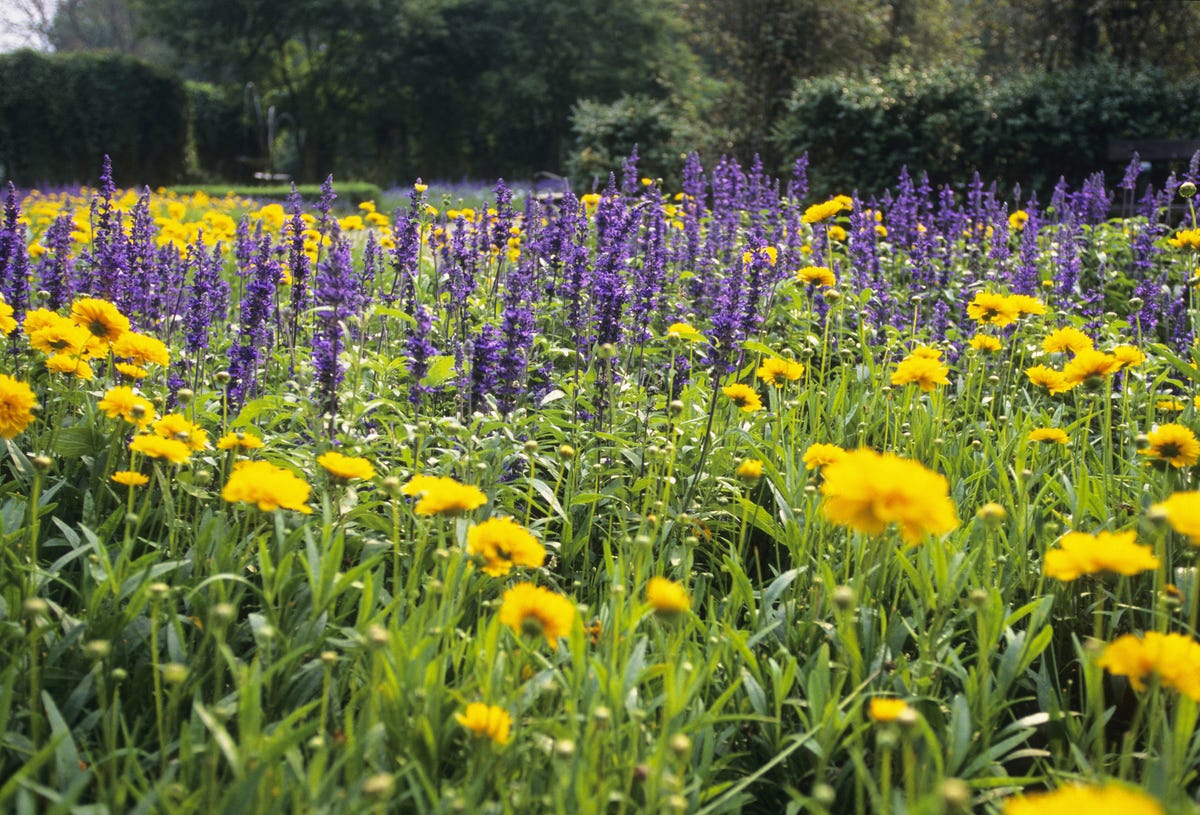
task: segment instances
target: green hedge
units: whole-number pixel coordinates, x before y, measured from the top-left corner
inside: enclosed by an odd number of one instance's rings
[[[230,194],[262,201],[284,201],[291,195],[291,185],[273,185],[267,186],[212,184],[182,184],[169,187],[167,191],[182,195],[190,195],[201,191],[212,198],[220,198]],[[336,205],[354,206],[365,201],[374,201],[382,206],[383,192],[379,186],[366,182],[337,182],[335,179],[334,190],[337,196]],[[312,202],[318,200],[321,195],[320,185],[297,185],[296,190],[306,201]]]
[[[1200,112],[1193,100],[1200,98],[1200,77],[1174,81],[1155,68],[1132,69],[1101,62],[1087,67],[1051,73],[1032,73],[994,82],[961,70],[895,70],[874,78],[826,77],[799,82],[789,103],[788,114],[772,135],[782,156],[809,152],[811,181],[817,194],[858,190],[864,194],[878,192],[893,183],[901,167],[928,172],[935,183],[963,183],[978,169],[982,177],[1045,192],[1062,176],[1076,183],[1098,169],[1121,171],[1106,158],[1109,139],[1200,137]]]
[[[129,57],[109,54],[74,53],[63,55],[47,55],[25,50],[0,55],[0,161],[4,177],[21,185],[62,184],[96,181],[104,154],[111,156],[116,182],[124,186],[139,184],[157,185],[178,180],[184,176],[188,125],[188,101],[183,82],[176,76]]]
[[[674,146],[673,115],[665,101],[653,99],[643,95],[624,95],[614,102],[604,103],[592,100],[579,100],[574,106],[571,119],[574,142],[566,163],[566,172],[578,189],[590,190],[593,186],[604,187],[611,171],[620,178],[622,164],[637,145],[639,156],[639,172],[642,176],[671,178],[680,165],[680,150]]]

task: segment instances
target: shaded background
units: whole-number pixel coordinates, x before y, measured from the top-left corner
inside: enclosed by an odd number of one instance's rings
[[[118,183],[243,180],[270,175],[303,182],[334,175],[391,185],[416,178],[570,177],[579,189],[601,183],[637,143],[643,173],[673,179],[684,152],[696,150],[706,163],[730,154],[748,165],[757,154],[770,173],[786,173],[796,155],[808,151],[815,190],[879,189],[904,166],[928,171],[936,182],[962,183],[974,172],[1033,189],[1118,166],[1106,149],[1114,138],[1199,137],[1200,4],[1179,0],[839,0],[205,0],[7,0],[6,47],[28,44],[36,49],[0,55],[0,161],[4,176],[21,184],[68,183],[95,179],[102,153],[112,153]]]

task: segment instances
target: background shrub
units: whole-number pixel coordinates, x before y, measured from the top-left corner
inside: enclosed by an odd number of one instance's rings
[[[183,82],[177,76],[127,56],[86,53],[45,55],[26,50],[0,55],[0,159],[4,176],[20,185],[73,183],[96,177],[104,154],[111,156],[115,178],[122,184],[160,184],[181,178],[184,174],[188,123],[188,101]]]

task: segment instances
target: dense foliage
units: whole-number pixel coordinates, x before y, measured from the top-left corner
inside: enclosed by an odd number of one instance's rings
[[[129,57],[110,54],[77,53],[47,56],[30,51],[0,54],[0,161],[3,177],[21,184],[70,183],[90,177],[104,155],[110,154],[116,173],[132,182],[163,183],[183,178],[188,134],[188,101],[182,81],[174,74]]]
[[[1132,194],[1137,166],[1111,191],[1097,178],[1021,210],[978,183],[963,196],[904,175],[880,198],[810,198],[803,158],[785,181],[726,160],[707,173],[693,154],[674,193],[627,166],[601,193],[520,202],[500,183],[489,207],[430,200],[421,183],[392,215],[367,202],[338,217],[330,183],[314,207],[116,191],[110,176],[84,195],[9,195],[0,238],[0,329],[11,339],[0,369],[0,434],[7,448],[0,488],[0,807],[7,810],[225,812],[902,812],[1191,811],[1200,793],[1197,547],[1200,537],[1196,278],[1200,228],[1169,229],[1161,217],[1177,186],[1143,194],[1133,218],[1107,221],[1112,196]]]

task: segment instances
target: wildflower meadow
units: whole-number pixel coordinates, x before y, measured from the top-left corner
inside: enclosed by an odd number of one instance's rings
[[[0,481],[0,811],[23,813],[461,812],[466,813],[1194,813],[1200,793],[1200,584],[1198,272],[1200,241],[1191,173],[1156,190],[1139,183],[1137,160],[1114,189],[1100,175],[1039,200],[980,181],[956,191],[905,171],[883,196],[811,197],[804,157],[784,179],[727,159],[707,168],[689,156],[679,190],[639,174],[636,155],[598,192],[535,196],[496,183],[482,204],[437,197],[419,181],[395,200],[343,206],[331,178],[318,200],[278,203],[116,188],[106,167],[95,190],[8,190],[0,237],[0,433],[7,448]]]

